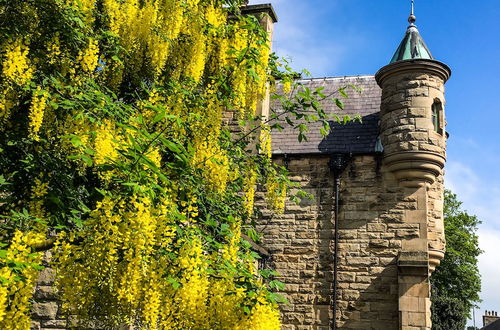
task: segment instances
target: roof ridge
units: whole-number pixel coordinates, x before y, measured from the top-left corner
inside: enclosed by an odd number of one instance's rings
[[[347,75],[343,76],[334,76],[318,77],[306,78],[302,78],[296,79],[299,81],[317,81],[336,80],[340,80],[362,78],[373,78],[376,76],[372,75]]]

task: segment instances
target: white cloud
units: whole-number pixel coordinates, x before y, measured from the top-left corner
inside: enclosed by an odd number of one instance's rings
[[[488,180],[475,170],[461,162],[455,161],[448,161],[446,166],[445,183],[446,187],[450,189],[457,194],[459,199],[463,202],[463,207],[471,213],[477,215],[485,227],[491,228],[500,230],[500,217],[497,216],[500,214],[500,183],[492,177],[488,177]]]
[[[485,310],[491,310],[500,311],[500,298],[498,295],[498,291],[500,287],[500,265],[498,252],[500,240],[500,230],[495,230],[485,226],[479,231],[480,243],[480,247],[484,252],[479,258],[479,267],[482,278],[482,288],[480,296],[483,301],[480,304],[480,308],[476,312],[476,326],[482,327],[482,316]]]
[[[454,161],[448,161],[446,165],[445,183],[446,187],[450,189],[459,195],[459,199],[463,201],[467,201],[472,202],[477,194],[480,187],[479,182],[479,178],[473,170],[464,164],[460,162]]]
[[[476,312],[476,326],[482,327],[482,316],[485,310],[495,310],[500,311],[500,298],[497,293],[500,287],[500,260],[498,252],[500,241],[500,184],[494,179],[488,180],[475,171],[470,167],[461,162],[455,161],[449,161],[446,166],[446,174],[445,178],[446,186],[451,189],[457,194],[459,200],[463,201],[463,208],[467,210],[469,214],[477,215],[482,222],[478,231],[480,248],[485,252],[479,258],[479,268],[482,279],[482,288],[480,296],[483,301],[479,304],[480,308]],[[468,323],[472,326],[472,320]]]
[[[280,57],[284,57],[290,60],[290,66],[297,71],[307,69],[314,76],[323,76],[337,72],[341,67],[342,61],[347,60],[347,51],[350,46],[361,42],[361,35],[351,30],[347,26],[343,27],[342,32],[331,30],[335,27],[325,23],[335,10],[338,0],[329,1],[319,8],[311,5],[308,1],[298,0],[273,0],[273,5],[277,13],[279,20],[275,27],[273,41],[273,49]],[[251,1],[250,4],[261,3],[263,1]]]

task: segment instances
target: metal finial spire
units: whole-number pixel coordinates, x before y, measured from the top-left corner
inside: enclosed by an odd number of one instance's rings
[[[414,14],[414,0],[411,0],[411,13],[408,19],[408,23],[409,22],[412,27],[416,21],[416,16]]]

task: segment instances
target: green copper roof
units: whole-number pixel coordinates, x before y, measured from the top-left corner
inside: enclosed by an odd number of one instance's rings
[[[432,55],[421,36],[415,24],[416,18],[413,13],[413,5],[412,8],[412,12],[408,20],[410,24],[407,29],[406,34],[404,38],[392,58],[390,63],[392,63],[404,60],[417,59],[433,59]]]

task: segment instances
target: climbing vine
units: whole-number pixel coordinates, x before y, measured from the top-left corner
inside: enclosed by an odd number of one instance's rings
[[[275,56],[270,53],[268,37],[256,16],[240,15],[240,0],[0,0],[0,329],[28,329],[30,324],[30,301],[44,250],[52,250],[51,266],[56,270],[56,281],[65,314],[75,316],[79,325],[112,328],[126,324],[147,329],[279,329],[278,296],[266,286],[265,278],[270,272],[259,272],[255,266],[256,255],[240,236],[252,222],[256,186],[266,187],[269,206],[276,211],[282,211],[287,190],[286,174],[271,161],[270,129],[280,127],[255,114],[258,103],[275,80],[284,79],[288,88],[297,88],[286,65],[281,67]],[[285,112],[300,120],[310,115],[299,114],[299,109],[313,109],[327,127],[326,117],[313,98],[325,96],[305,89],[296,95],[296,103],[283,98]],[[225,119],[228,112],[240,121],[239,130],[232,130]],[[283,114],[272,114],[271,121]]]

